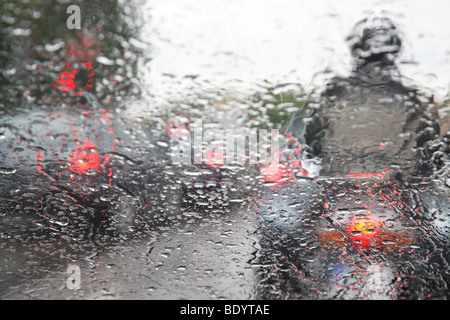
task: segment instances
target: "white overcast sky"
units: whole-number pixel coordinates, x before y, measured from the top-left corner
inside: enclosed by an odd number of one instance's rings
[[[185,82],[181,79],[186,75],[199,75],[199,79],[209,81],[220,86],[225,86],[232,80],[240,80],[243,87],[264,79],[272,81],[298,81],[304,84],[312,83],[321,86],[321,77],[313,77],[315,73],[329,69],[335,74],[346,75],[351,68],[351,60],[345,39],[355,23],[371,13],[380,14],[392,18],[404,35],[404,47],[398,62],[410,62],[399,64],[402,73],[413,80],[417,85],[428,88],[436,94],[438,99],[446,94],[450,84],[450,1],[444,0],[253,0],[149,0],[142,9],[146,22],[142,29],[141,37],[153,45],[149,51],[152,61],[143,67],[141,76],[154,94],[162,94],[181,89]],[[163,76],[170,73],[173,77]]]

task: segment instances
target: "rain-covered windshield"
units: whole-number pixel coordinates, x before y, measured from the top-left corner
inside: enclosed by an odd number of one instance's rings
[[[0,248],[0,299],[449,299],[449,231],[450,52],[449,3],[442,1],[233,1],[208,0],[124,1],[5,0],[0,3]]]

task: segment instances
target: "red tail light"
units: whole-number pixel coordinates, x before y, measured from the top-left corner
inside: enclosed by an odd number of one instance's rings
[[[208,166],[214,169],[217,169],[221,167],[225,162],[225,158],[223,154],[220,150],[213,149],[212,151],[208,152],[207,156]]]
[[[349,226],[347,230],[351,242],[354,247],[368,248],[377,244],[380,234],[380,228],[382,224],[379,220],[373,217],[366,217],[362,218],[356,218],[351,221]]]
[[[71,157],[67,160],[70,164],[68,168],[70,171],[80,174],[86,174],[92,171],[97,170],[98,174],[103,172],[101,158],[98,153],[95,152],[91,149],[94,149],[98,146],[88,141],[84,144],[82,146],[76,147],[76,151],[72,152]],[[107,161],[107,159],[104,160]]]

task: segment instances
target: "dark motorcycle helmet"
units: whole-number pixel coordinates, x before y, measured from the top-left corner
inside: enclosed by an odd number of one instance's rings
[[[393,61],[400,51],[402,43],[399,32],[395,25],[387,18],[383,18],[376,17],[374,18],[367,18],[362,20],[355,25],[351,33],[347,38],[350,45],[351,51],[353,56],[362,62],[379,61],[383,60],[388,61]]]

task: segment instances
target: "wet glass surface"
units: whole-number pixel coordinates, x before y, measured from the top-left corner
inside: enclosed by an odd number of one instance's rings
[[[450,122],[449,113],[450,53],[447,2],[399,1],[313,1],[115,1],[3,1],[0,5],[0,268],[0,299],[448,299],[449,278],[449,159]],[[71,3],[80,9],[80,29],[67,27]]]

